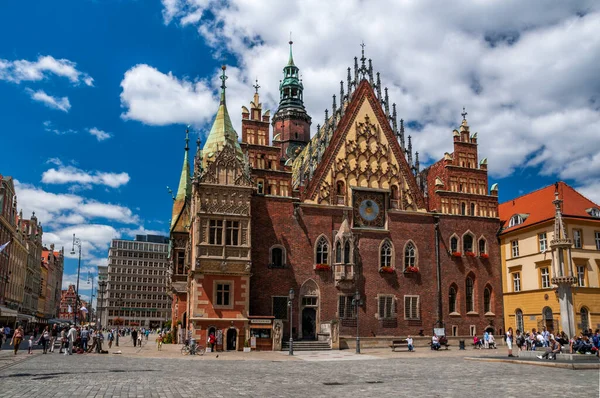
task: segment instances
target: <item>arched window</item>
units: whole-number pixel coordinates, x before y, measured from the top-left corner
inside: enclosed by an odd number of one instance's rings
[[[474,283],[473,279],[471,277],[467,277],[466,282],[466,289],[465,293],[466,301],[466,308],[467,312],[474,312],[474,303],[473,299]]]
[[[323,236],[322,236],[317,240],[316,249],[316,264],[328,264],[329,245],[327,239]]]
[[[342,262],[342,254],[341,241],[338,240],[336,243],[336,264],[341,264]]]
[[[522,224],[524,221],[523,217],[522,216],[517,214],[518,215],[513,215],[510,220],[509,223],[508,228],[512,227],[516,225]]]
[[[338,181],[336,185],[337,196],[338,195],[345,195],[344,182],[342,181]]]
[[[491,309],[491,290],[490,288],[486,286],[486,287],[484,290],[484,313],[487,313],[492,312]]]
[[[279,246],[275,246],[271,248],[271,267],[274,268],[281,268],[285,266],[285,262],[284,249]]]
[[[386,239],[381,246],[380,251],[380,268],[383,267],[392,267],[392,245],[390,241]]]
[[[346,195],[345,185],[343,181],[338,181],[336,184],[337,204],[340,205],[345,205],[345,193]]]
[[[473,237],[469,234],[467,234],[463,236],[463,252],[473,252]]]
[[[350,263],[351,258],[350,257],[350,242],[348,241],[346,241],[344,247],[344,263],[346,264]]]
[[[409,267],[416,267],[416,250],[414,245],[411,241],[406,245],[405,249],[404,258],[404,267],[405,269]]]
[[[517,309],[515,313],[516,329],[522,332],[524,332],[523,313],[520,309]]]
[[[581,330],[586,332],[589,328],[590,323],[589,320],[589,312],[587,308],[586,307],[582,307],[580,311],[581,325]]]
[[[472,203],[470,205],[470,214],[471,216],[475,216],[476,215],[475,212],[475,205],[476,204]]]
[[[461,205],[461,215],[466,215],[466,203],[462,202]]]
[[[456,309],[457,289],[453,286],[451,286],[449,292],[449,312],[452,313],[457,312]]]
[[[481,238],[478,243],[479,249],[479,254],[480,256],[484,254],[486,254],[486,243],[485,239]]]
[[[455,236],[451,238],[450,243],[450,249],[452,253],[457,252],[458,252],[458,238]]]

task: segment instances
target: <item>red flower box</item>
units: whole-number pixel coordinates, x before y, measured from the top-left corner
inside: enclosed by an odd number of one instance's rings
[[[394,269],[391,267],[383,266],[385,267],[381,267],[379,270],[380,273],[386,273],[390,274],[394,273]]]
[[[465,251],[465,255],[469,257],[476,257],[476,254],[473,252],[468,252],[470,251],[466,252]]]
[[[480,258],[485,259],[489,259],[489,254],[485,253],[482,253],[480,256]]]
[[[403,271],[406,273],[418,273],[419,271],[418,267],[410,266]]]
[[[331,269],[330,265],[328,264],[316,264],[315,269],[316,270],[321,270],[326,271]]]
[[[460,252],[452,252],[451,255],[453,257],[462,257],[462,253]]]

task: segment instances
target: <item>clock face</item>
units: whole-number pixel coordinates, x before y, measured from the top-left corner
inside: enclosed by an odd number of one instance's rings
[[[364,191],[356,190],[353,193],[354,223],[354,227],[381,228],[385,228],[385,195],[381,192]]]
[[[359,208],[359,213],[362,218],[366,221],[370,222],[376,219],[380,211],[379,206],[374,200],[370,199],[365,199],[360,202]]]

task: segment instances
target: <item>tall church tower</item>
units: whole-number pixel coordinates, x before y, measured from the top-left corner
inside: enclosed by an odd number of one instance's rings
[[[299,75],[299,69],[294,63],[292,51],[292,41],[289,41],[290,51],[288,64],[283,68],[284,78],[280,84],[280,101],[278,109],[272,119],[273,133],[273,145],[281,147],[281,159],[285,160],[294,159],[299,152],[306,146],[310,139],[310,132],[311,118],[306,111],[303,102],[303,85]]]

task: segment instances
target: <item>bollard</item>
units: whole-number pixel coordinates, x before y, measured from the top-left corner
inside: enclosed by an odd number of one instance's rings
[[[465,350],[465,341],[463,340],[459,340],[459,350]]]

